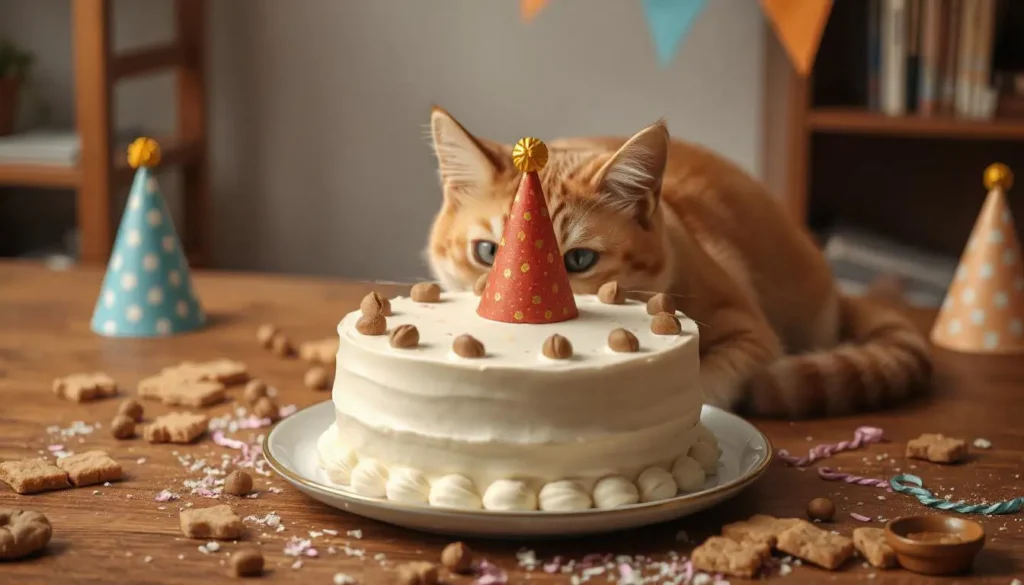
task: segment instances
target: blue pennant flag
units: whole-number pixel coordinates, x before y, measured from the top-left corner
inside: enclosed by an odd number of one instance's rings
[[[189,268],[174,226],[158,184],[148,168],[138,168],[101,290],[91,322],[91,328],[97,334],[115,337],[154,337],[171,335],[197,329],[205,324],[206,317],[193,290]]]
[[[645,11],[658,56],[659,61],[662,66],[668,65],[676,52],[678,46],[691,27],[693,22],[706,5],[707,0],[643,0]]]

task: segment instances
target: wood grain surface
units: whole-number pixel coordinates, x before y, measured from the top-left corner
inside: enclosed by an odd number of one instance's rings
[[[301,382],[308,364],[273,356],[255,343],[255,328],[264,321],[280,326],[297,342],[333,336],[338,320],[373,286],[329,280],[225,273],[194,274],[197,291],[212,321],[202,332],[155,340],[107,339],[92,334],[87,326],[103,274],[99,271],[50,272],[37,264],[0,263],[0,461],[35,456],[61,441],[70,450],[105,449],[124,466],[125,479],[113,484],[21,497],[0,484],[0,506],[44,511],[54,525],[54,538],[42,554],[19,562],[0,563],[0,584],[205,584],[238,582],[226,574],[225,558],[242,545],[259,546],[267,560],[267,574],[253,582],[331,584],[336,573],[346,573],[362,583],[393,583],[396,565],[412,560],[435,560],[449,539],[400,529],[342,513],[305,497],[277,477],[256,476],[257,499],[212,499],[189,494],[182,481],[201,477],[181,464],[181,456],[217,461],[237,453],[205,439],[195,446],[150,445],[140,440],[114,441],[107,426],[119,403],[114,399],[80,405],[57,398],[49,389],[54,377],[84,371],[105,370],[131,395],[137,381],[179,361],[230,358],[246,362],[252,374],[279,388],[281,403],[304,407],[329,399],[329,393],[307,390]],[[827,464],[858,475],[889,478],[897,469],[917,473],[938,495],[989,501],[1023,495],[1024,432],[1019,425],[1024,407],[1024,359],[1009,357],[974,357],[936,351],[937,372],[932,396],[895,410],[861,416],[804,422],[754,421],[777,446],[801,454],[815,444],[849,439],[856,427],[867,424],[883,427],[890,442],[835,456]],[[684,556],[693,546],[681,533],[696,541],[717,532],[722,524],[762,512],[782,517],[803,515],[810,498],[830,496],[839,508],[833,528],[846,534],[859,525],[882,526],[880,519],[930,511],[908,497],[874,488],[823,481],[813,471],[792,469],[776,461],[762,480],[733,500],[683,521],[617,534],[564,541],[468,541],[478,554],[508,571],[508,583],[569,583],[580,571],[553,574],[521,567],[515,553],[525,547],[547,562],[556,556],[577,561],[592,553],[639,555],[662,561],[673,551]],[[1024,543],[1020,513],[981,519],[989,537],[972,574],[955,580],[924,578],[902,570],[880,571],[864,567],[858,558],[834,573],[797,565],[789,575],[767,577],[789,583],[847,582],[902,583],[980,582],[1007,584],[1024,574]],[[225,500],[243,516],[278,513],[286,530],[277,533],[248,522],[244,543],[224,543],[214,555],[198,551],[203,542],[183,538],[178,523],[179,506],[210,506]],[[923,432],[941,432],[972,441],[980,436],[992,442],[990,450],[973,449],[969,462],[949,467],[909,461],[902,455],[905,442]],[[313,539],[320,555],[292,568],[295,558],[283,554],[288,539],[324,529],[340,532]],[[105,425],[89,435],[60,440],[48,434],[48,426],[68,427],[75,421]],[[153,499],[164,488],[182,494],[179,501],[160,503]],[[235,437],[252,442],[262,430],[236,432]],[[234,403],[208,409],[211,416],[232,412]],[[147,418],[170,410],[150,401]],[[591,583],[615,583],[617,575],[591,577]],[[444,578],[453,583],[472,583],[473,577]],[[854,512],[872,518],[860,523],[849,516]],[[931,315],[918,314],[923,327]],[[361,539],[346,533],[361,530]]]

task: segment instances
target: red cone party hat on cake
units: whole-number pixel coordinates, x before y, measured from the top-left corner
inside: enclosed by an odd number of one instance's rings
[[[578,311],[559,249],[538,174],[547,162],[548,152],[545,144],[536,138],[522,138],[513,148],[513,163],[524,174],[514,201],[489,275],[477,311],[480,316],[494,321],[537,324],[566,321],[578,317]]]
[[[933,344],[952,350],[973,353],[1009,353],[1024,352],[1024,270],[1019,242],[1006,196],[1013,182],[1013,174],[1004,164],[993,164],[985,170],[984,181],[989,193],[960,260],[958,268],[931,333]]]

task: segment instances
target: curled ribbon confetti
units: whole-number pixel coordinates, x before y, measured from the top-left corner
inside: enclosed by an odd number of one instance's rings
[[[836,471],[827,467],[820,467],[817,471],[819,477],[824,480],[835,481],[842,481],[852,484],[882,488],[892,492],[889,480],[864,477]]]
[[[986,504],[969,504],[963,501],[954,502],[935,497],[931,492],[923,487],[923,481],[917,476],[910,474],[901,474],[892,478],[889,482],[893,490],[899,493],[911,495],[926,506],[940,510],[968,514],[999,515],[1019,512],[1024,506],[1024,496],[1004,501]]]
[[[783,448],[777,452],[778,458],[794,467],[804,467],[816,461],[830,457],[839,452],[857,449],[865,445],[883,441],[883,432],[881,428],[866,426],[855,429],[854,439],[833,444],[821,444],[810,449],[808,455],[802,458],[795,457]]]

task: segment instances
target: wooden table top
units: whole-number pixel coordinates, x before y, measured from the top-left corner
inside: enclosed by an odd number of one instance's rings
[[[240,545],[225,542],[215,555],[197,550],[203,542],[183,538],[178,525],[179,505],[209,506],[220,502],[189,493],[181,482],[201,476],[186,467],[194,459],[216,460],[235,453],[206,439],[194,446],[151,445],[141,440],[115,441],[106,426],[81,437],[62,438],[48,435],[48,426],[67,427],[76,421],[109,423],[119,400],[77,404],[56,398],[49,388],[54,377],[82,371],[105,370],[131,393],[139,380],[179,361],[230,358],[245,362],[252,373],[280,389],[281,403],[306,407],[330,397],[303,387],[304,362],[277,358],[256,345],[255,330],[264,321],[279,325],[297,342],[333,336],[338,318],[355,308],[371,285],[319,279],[220,273],[194,274],[196,289],[213,323],[202,332],[157,340],[112,340],[91,334],[88,323],[103,274],[99,271],[51,272],[35,264],[0,263],[0,461],[35,456],[57,442],[72,450],[105,449],[124,466],[125,480],[109,485],[20,496],[0,484],[0,507],[21,507],[45,512],[54,526],[54,537],[42,556],[0,565],[0,583],[88,584],[92,583],[181,584],[238,582],[226,575],[225,556]],[[1024,361],[1012,358],[962,356],[936,350],[937,373],[932,397],[890,412],[811,422],[754,421],[777,446],[801,454],[815,444],[849,439],[859,425],[880,426],[891,442],[837,455],[826,464],[862,476],[889,477],[898,469],[918,474],[936,494],[990,501],[1024,495],[1019,475],[1024,461],[1024,434],[1019,424],[1024,396]],[[820,480],[812,469],[801,471],[775,461],[763,478],[739,497],[704,513],[676,522],[623,533],[562,542],[468,541],[476,552],[507,571],[510,582],[569,583],[571,575],[522,569],[515,554],[525,546],[544,562],[559,556],[579,561],[591,553],[640,555],[663,561],[673,550],[683,556],[694,546],[676,538],[684,530],[695,541],[717,532],[723,524],[760,512],[781,517],[802,516],[810,498],[830,496],[838,507],[834,528],[845,534],[862,525],[883,526],[879,519],[930,511],[911,498],[879,489]],[[448,539],[393,527],[339,512],[302,495],[276,476],[256,476],[259,497],[229,501],[242,516],[278,513],[286,530],[276,533],[247,522],[247,544],[260,543],[269,570],[260,582],[327,584],[341,571],[364,583],[391,582],[396,565],[412,560],[436,560]],[[1024,540],[1020,514],[980,518],[990,537],[967,581],[1006,584],[1024,575]],[[905,460],[903,443],[923,432],[941,432],[971,440],[981,437],[991,441],[991,450],[973,450],[971,461],[953,467]],[[834,573],[797,565],[789,575],[768,577],[793,583],[854,582],[872,576],[875,583],[933,582],[903,570],[880,571],[866,568],[858,558]],[[323,535],[313,541],[321,555],[292,568],[296,559],[283,554],[287,539],[325,529],[338,530],[339,536]],[[164,488],[183,494],[180,501],[161,503],[153,499]],[[237,432],[237,438],[254,442],[262,429]],[[170,410],[147,403],[147,418]],[[231,412],[233,404],[211,408],[212,416]],[[851,511],[872,518],[870,523],[851,519]],[[591,583],[615,582],[600,574]],[[930,315],[917,315],[924,327]],[[360,529],[361,539],[346,535]],[[465,576],[452,582],[471,583]]]

